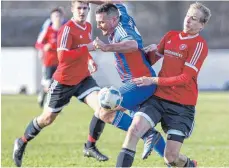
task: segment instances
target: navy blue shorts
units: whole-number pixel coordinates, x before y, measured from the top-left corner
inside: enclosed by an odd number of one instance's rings
[[[166,100],[155,96],[152,96],[142,104],[139,110],[138,115],[142,115],[143,116],[152,124],[152,126],[157,124],[157,123],[161,122],[161,125],[164,132],[168,134],[173,134],[181,136],[183,136],[186,138],[190,136],[192,132],[194,125],[195,110],[195,106],[191,105],[184,105]]]

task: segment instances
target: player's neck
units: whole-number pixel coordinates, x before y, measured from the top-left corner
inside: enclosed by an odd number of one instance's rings
[[[59,29],[61,25],[57,24],[58,25],[52,24],[52,29],[56,30],[60,30]]]
[[[200,33],[198,32],[188,32],[182,31],[181,35],[184,37],[188,37],[191,36],[189,37],[195,36]]]
[[[81,26],[85,26],[86,21],[80,21],[76,19],[73,17],[72,20],[76,23]]]

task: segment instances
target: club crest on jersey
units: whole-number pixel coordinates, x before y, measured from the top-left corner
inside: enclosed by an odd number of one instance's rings
[[[187,47],[187,45],[185,44],[181,44],[179,47],[180,50],[185,50]]]

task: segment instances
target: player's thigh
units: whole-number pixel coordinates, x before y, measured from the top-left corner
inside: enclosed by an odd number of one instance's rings
[[[129,81],[129,82],[124,83],[119,89],[123,97],[123,99],[121,105],[123,107],[130,110],[134,109],[147,99],[154,94],[156,87],[155,85],[139,87],[135,84],[133,82]]]
[[[151,127],[154,127],[160,122],[162,117],[164,113],[164,110],[160,103],[160,99],[159,101],[155,96],[151,96],[151,97],[141,104],[139,109],[134,115],[134,117],[139,116],[143,117],[150,123]]]
[[[195,117],[195,106],[187,105],[183,105],[167,101],[163,101],[163,108],[165,109],[165,113],[163,116],[162,122],[161,122],[163,130],[166,132],[164,133],[171,134],[181,136],[188,138],[191,134],[193,130],[195,121],[194,119]]]
[[[75,86],[71,86],[60,84],[58,81],[54,80],[51,85],[48,91],[45,107],[45,111],[50,112],[57,113],[61,111],[65,105],[67,105],[70,101],[70,100],[74,93],[76,89],[77,85]]]
[[[98,91],[101,89],[96,82],[90,75],[89,77],[85,78],[79,85],[81,86],[75,91],[74,96],[76,97],[81,101],[87,104],[92,108],[95,110],[99,107],[98,100]]]

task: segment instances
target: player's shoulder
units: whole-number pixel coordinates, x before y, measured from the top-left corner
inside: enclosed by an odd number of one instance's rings
[[[91,31],[92,27],[91,23],[90,23],[86,21],[85,26],[86,24],[86,28],[87,26]]]
[[[64,24],[62,25],[59,31],[59,32],[66,31],[71,31],[71,29],[74,25],[74,23],[70,20],[69,20]]]
[[[198,42],[201,42],[207,45],[207,42],[200,34],[197,39],[198,39]]]
[[[164,35],[168,37],[179,35],[181,32],[182,31],[175,30],[171,30],[169,31]]]

